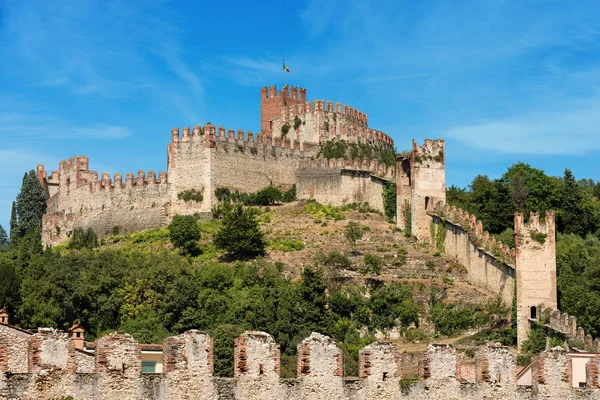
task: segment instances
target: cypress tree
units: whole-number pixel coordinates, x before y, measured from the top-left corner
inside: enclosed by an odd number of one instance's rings
[[[16,202],[13,201],[12,206],[11,216],[10,223],[10,239],[11,243],[15,244],[18,237],[18,224],[16,206]]]
[[[24,175],[22,186],[16,203],[18,222],[18,233],[19,237],[24,236],[29,230],[41,228],[42,215],[46,212],[46,195],[37,178],[35,171],[32,170]]]
[[[8,245],[8,238],[6,230],[0,224],[0,250]]]
[[[566,233],[572,233],[580,235],[585,234],[586,226],[585,216],[582,204],[583,196],[580,187],[571,171],[566,168],[564,175],[560,195],[560,208],[561,208],[558,221],[559,223],[559,231]]]

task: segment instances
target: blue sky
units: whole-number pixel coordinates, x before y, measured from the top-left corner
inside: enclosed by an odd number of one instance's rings
[[[477,173],[498,177],[515,161],[523,161],[554,175],[562,175],[565,166],[573,170],[577,178],[600,179],[600,40],[600,5],[595,1],[403,1],[325,0],[249,2],[233,0],[228,2],[43,1],[0,0],[0,222],[7,228],[11,203],[18,191],[24,172],[43,162],[48,170],[56,169],[59,161],[76,155],[89,155],[91,169],[113,174],[145,170],[166,171],[166,151],[171,128],[210,123],[257,132],[260,125],[259,87],[281,83],[281,57],[291,70],[285,83],[307,88],[307,98],[340,101],[368,113],[370,125],[391,135],[400,151],[410,147],[411,139],[446,138],[447,183],[466,186]]]

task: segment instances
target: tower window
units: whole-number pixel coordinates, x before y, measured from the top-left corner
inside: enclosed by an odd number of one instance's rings
[[[429,206],[429,200],[430,200],[428,196],[426,197],[425,198],[425,209],[427,210]]]
[[[530,318],[533,319],[537,319],[537,308],[535,306],[531,306],[533,307],[530,307]]]

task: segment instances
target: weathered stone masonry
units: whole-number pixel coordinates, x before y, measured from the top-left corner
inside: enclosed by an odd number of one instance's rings
[[[35,334],[28,333],[27,348],[16,346],[9,340],[17,329],[7,325],[0,333],[0,339],[5,345],[2,358],[19,370],[3,369],[0,374],[0,399],[58,399],[70,396],[76,399],[157,399],[258,399],[262,400],[337,399],[475,399],[600,398],[598,386],[598,358],[593,358],[586,369],[591,389],[575,390],[570,387],[571,366],[568,355],[562,351],[547,351],[535,357],[533,364],[533,381],[531,387],[518,387],[516,383],[516,363],[514,354],[502,347],[482,347],[469,356],[448,345],[431,345],[419,360],[420,381],[404,389],[400,386],[408,360],[390,343],[375,343],[361,350],[359,356],[359,378],[343,378],[343,360],[341,351],[332,339],[314,332],[298,345],[298,378],[285,380],[279,377],[279,347],[268,333],[253,331],[245,332],[235,342],[235,378],[213,378],[213,342],[209,336],[199,331],[188,331],[181,335],[165,339],[163,346],[164,374],[142,374],[140,345],[127,334],[120,332],[111,333],[97,341],[95,355],[78,350],[67,334],[50,329],[41,329]],[[12,358],[29,360],[23,369]]]
[[[275,87],[261,89],[261,133],[256,134],[217,127],[209,124],[192,128],[173,129],[167,151],[167,171],[161,173],[138,171],[137,175],[127,173],[124,183],[122,174],[116,174],[113,181],[108,174],[89,170],[88,157],[78,156],[61,162],[59,168],[48,175],[42,164],[37,167],[37,176],[47,195],[47,211],[43,218],[42,237],[45,246],[66,241],[76,227],[92,228],[101,236],[110,235],[117,226],[120,233],[127,233],[166,225],[175,214],[197,214],[210,218],[212,208],[216,203],[213,190],[223,187],[242,192],[254,192],[271,185],[285,190],[296,183],[299,162],[314,159],[320,142],[327,140],[343,140],[393,148],[393,142],[389,136],[369,128],[366,114],[338,104],[335,110],[329,101],[326,109],[322,102],[316,101],[313,113],[313,102],[306,102],[306,89],[285,86],[280,93]],[[379,209],[380,193],[371,198],[371,178],[349,181],[340,173],[339,185],[348,193],[357,193],[355,197],[375,202],[374,207]],[[287,119],[302,115],[303,123],[293,133],[282,139],[281,126]],[[178,197],[185,191],[193,191],[202,195],[202,201],[184,201]],[[313,195],[326,202],[339,203],[339,198],[313,191]],[[319,178],[313,174],[309,184],[321,188]],[[331,121],[331,129],[325,134],[329,117]],[[363,172],[373,173],[370,164]]]

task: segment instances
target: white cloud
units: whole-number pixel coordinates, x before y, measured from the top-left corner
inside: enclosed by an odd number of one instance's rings
[[[518,154],[571,155],[582,154],[600,150],[600,115],[597,111],[600,107],[600,95],[591,98],[570,102],[559,107],[553,112],[532,112],[515,117],[466,125],[455,126],[442,133],[445,136],[457,139],[469,146],[505,153]]]

